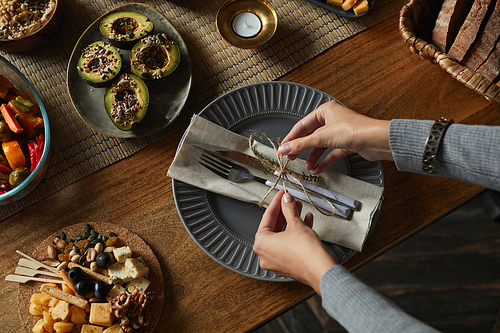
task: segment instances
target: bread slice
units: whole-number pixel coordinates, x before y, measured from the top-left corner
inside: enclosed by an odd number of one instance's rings
[[[460,29],[455,40],[450,48],[448,55],[453,58],[458,62],[462,61],[467,52],[476,39],[481,27],[483,20],[487,16],[488,10],[492,0],[475,0],[470,10],[470,11]]]
[[[476,41],[466,54],[461,64],[475,71],[484,63],[499,40],[500,36],[500,0],[497,0],[492,12],[483,30],[478,37]]]
[[[444,0],[438,15],[432,34],[432,40],[434,45],[443,52],[447,52],[451,46],[457,35],[475,0]]]
[[[478,68],[476,72],[482,75],[488,79],[493,82],[500,78],[500,39],[496,44],[486,61]]]

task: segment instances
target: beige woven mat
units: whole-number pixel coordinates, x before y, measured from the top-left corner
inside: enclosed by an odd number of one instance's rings
[[[152,0],[140,1],[155,8],[165,15],[179,32],[188,46],[193,66],[193,84],[190,97],[180,117],[166,130],[150,137],[138,139],[120,139],[99,134],[84,123],[71,103],[66,84],[66,69],[73,47],[88,25],[108,11],[129,1],[91,0],[64,0],[64,16],[61,28],[52,41],[33,51],[19,54],[1,54],[18,68],[31,82],[39,93],[48,111],[51,128],[51,148],[50,163],[43,182],[25,198],[9,205],[0,207],[0,221],[73,182],[112,163],[125,158],[187,124],[192,114],[200,111],[211,101],[222,94],[240,86],[275,79],[340,41],[361,31],[398,12],[408,0],[378,0],[371,14],[358,20],[345,19],[305,0],[268,0],[278,13],[279,25],[276,34],[268,43],[258,49],[246,50],[235,48],[223,41],[214,24],[217,11],[226,0]]]

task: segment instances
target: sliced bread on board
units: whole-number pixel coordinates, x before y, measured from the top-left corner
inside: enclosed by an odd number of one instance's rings
[[[456,60],[456,61],[461,62],[464,57],[471,46],[474,43],[482,25],[483,20],[487,17],[488,11],[492,0],[475,0],[456,37],[448,52],[448,55]]]

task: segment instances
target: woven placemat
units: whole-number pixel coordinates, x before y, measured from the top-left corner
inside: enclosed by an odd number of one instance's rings
[[[125,158],[187,124],[192,114],[201,111],[203,107],[222,94],[243,85],[276,79],[333,45],[399,12],[407,0],[378,0],[370,14],[358,20],[345,19],[305,0],[268,0],[277,12],[279,24],[276,34],[268,43],[256,49],[247,50],[235,48],[226,43],[217,31],[215,20],[218,10],[226,0],[158,0],[136,1],[152,6],[165,15],[179,32],[187,45],[193,66],[193,84],[190,96],[182,113],[168,128],[160,133],[142,139],[123,139],[102,135],[86,125],[72,105],[66,86],[66,68],[73,48],[80,36],[90,24],[103,14],[116,7],[131,2],[125,1],[95,0],[63,0],[64,8],[62,27],[50,42],[33,51],[17,54],[1,53],[4,57],[13,63],[30,81],[38,91],[46,107],[51,127],[51,147],[50,164],[43,181],[34,191],[21,200],[6,206],[0,206],[0,221],[75,181],[112,163]]]

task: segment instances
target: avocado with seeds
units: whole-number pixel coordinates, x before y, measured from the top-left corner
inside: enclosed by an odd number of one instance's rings
[[[96,87],[102,87],[106,85],[118,75],[121,69],[122,65],[121,57],[116,48],[102,41],[97,41],[84,48],[77,64],[77,70],[81,77],[90,85]]]
[[[180,50],[175,41],[169,39],[164,33],[161,34],[151,35],[144,38],[134,46],[130,53],[130,64],[132,73],[146,80],[155,79],[161,79],[171,74],[177,67],[180,61]]]
[[[114,125],[120,129],[125,131],[130,130],[136,126],[145,116],[149,105],[149,91],[144,81],[137,76],[132,74],[123,74],[113,82],[111,86],[107,88],[104,98],[105,106],[107,112]]]
[[[151,33],[154,29],[154,25],[152,21],[150,21],[148,17],[142,14],[134,12],[116,12],[107,16],[101,21],[100,28],[101,32],[108,38],[111,44],[121,48],[130,49],[137,41]]]

